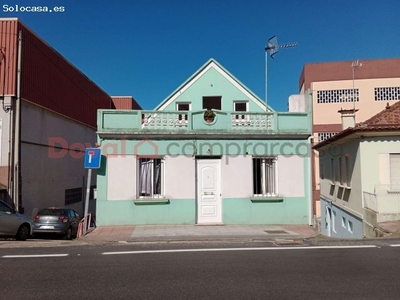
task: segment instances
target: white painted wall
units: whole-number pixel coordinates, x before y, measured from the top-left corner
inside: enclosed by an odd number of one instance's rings
[[[4,111],[4,110],[0,108],[1,129],[1,133],[0,140],[1,144],[0,155],[0,166],[8,166],[8,155],[10,139],[10,114],[5,112]]]
[[[350,213],[358,216],[362,216],[362,198],[361,171],[358,139],[354,139],[346,144],[338,145],[339,144],[330,145],[319,152],[319,162],[323,164],[325,178],[320,181],[320,185],[321,197],[333,202],[336,205],[344,209],[348,209]],[[336,173],[338,169],[338,160],[340,156],[342,160],[342,176],[344,176],[345,168],[345,155],[349,156],[350,171],[351,177],[350,189],[343,188],[345,185],[341,186],[335,179],[335,175],[332,175],[332,172]],[[333,157],[334,169],[331,169],[331,160]]]
[[[165,191],[166,197],[170,197],[176,199],[194,199],[196,196],[196,192],[195,188],[196,184],[195,179],[195,159],[190,156],[178,156],[176,157],[166,156],[165,161]]]
[[[387,185],[385,184],[390,184],[390,155],[387,153],[380,153],[378,154],[379,174],[379,182],[382,184]],[[400,153],[400,148],[399,151]]]
[[[222,175],[222,198],[243,198],[252,196],[253,187],[252,180],[253,176],[252,169],[252,157],[249,155],[240,155],[235,157],[223,156],[222,159],[221,173]]]
[[[306,171],[304,168],[304,157],[296,156],[292,156],[279,156],[277,161],[278,165],[278,187],[279,195],[286,197],[305,197],[305,177]]]
[[[136,186],[137,186],[135,178],[137,173],[136,168],[137,164],[136,163],[137,159],[136,159],[135,155],[107,155],[107,200],[133,200],[137,198],[136,191]]]
[[[390,174],[389,153],[400,153],[400,138],[391,139],[383,138],[367,138],[362,141],[360,146],[361,148],[361,168],[363,176],[362,177],[362,185],[365,191],[373,193],[375,185],[386,184],[390,184]]]
[[[29,102],[23,100],[21,112],[21,148],[22,204],[25,209],[25,214],[30,215],[35,208],[41,208],[47,206],[64,206],[65,202],[65,189],[76,188],[83,187],[86,191],[87,171],[83,166],[84,160],[84,154],[85,144],[90,145],[94,145],[96,140],[95,130],[60,115],[44,109]],[[57,138],[65,149],[54,152],[50,146],[52,138]],[[83,202],[70,206],[82,214],[83,212]],[[96,185],[96,172],[92,172],[92,185]],[[88,211],[94,211],[95,202],[91,201]],[[72,150],[68,151],[68,149],[78,148],[82,152],[76,152]]]
[[[253,192],[252,156],[247,155],[245,156],[230,157],[228,158],[224,156],[222,159],[222,195],[226,198],[232,198],[251,197]],[[277,162],[278,178],[278,191],[280,196],[289,197],[304,197],[305,193],[305,186],[304,182],[305,178],[304,162],[304,158],[297,156],[278,156]]]
[[[136,191],[137,158],[133,155],[107,155],[107,200],[132,200],[137,198]],[[194,199],[196,196],[196,184],[195,173],[196,167],[194,158],[187,156],[165,156],[164,170],[165,198],[184,199]],[[224,156],[221,159],[221,183],[222,187],[221,192],[223,198],[244,198],[252,196],[253,188],[252,155],[230,157]],[[304,197],[305,192],[304,185],[304,159],[298,156],[284,157],[279,155],[278,162],[278,187],[280,195],[287,197]]]
[[[10,159],[9,153],[10,149],[9,147],[11,142],[10,123],[10,113],[6,113],[1,107],[0,109],[0,119],[1,121],[0,140],[0,183],[5,186],[9,185],[8,184],[8,173],[9,157]]]

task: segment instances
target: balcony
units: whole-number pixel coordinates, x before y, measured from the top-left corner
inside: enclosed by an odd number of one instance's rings
[[[311,114],[303,113],[277,112],[271,113],[236,112],[214,111],[216,115],[214,119],[211,123],[205,122],[204,115],[205,110],[197,111],[174,111],[120,110],[98,110],[98,134],[123,134],[146,133],[184,133],[190,134],[197,133],[226,133],[239,134],[243,133],[294,134],[311,134]]]
[[[363,192],[363,204],[364,208],[371,210],[377,214],[377,221],[382,222],[398,220],[400,219],[400,190],[395,190],[390,188],[390,185],[375,185],[375,193]]]

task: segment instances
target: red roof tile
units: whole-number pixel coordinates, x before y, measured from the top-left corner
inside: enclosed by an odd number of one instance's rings
[[[400,100],[391,106],[388,104],[386,108],[369,119],[363,122],[358,124],[354,127],[348,128],[342,131],[328,139],[317,144],[312,148],[317,149],[351,134],[355,132],[363,132],[367,131],[371,132],[386,131],[400,131]]]
[[[369,119],[360,124],[359,125],[359,126],[380,125],[400,125],[400,101],[397,102],[391,106],[388,104],[386,108],[377,114],[373,116]]]

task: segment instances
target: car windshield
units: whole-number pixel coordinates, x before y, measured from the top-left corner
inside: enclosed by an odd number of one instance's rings
[[[62,209],[43,209],[37,214],[39,215],[56,216],[61,216],[65,214],[64,210]]]

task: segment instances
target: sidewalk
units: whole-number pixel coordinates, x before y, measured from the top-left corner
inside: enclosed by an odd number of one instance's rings
[[[379,223],[379,227],[383,232],[383,233],[395,236],[396,234],[396,236],[400,235],[400,221],[392,221],[390,222],[383,222]]]
[[[79,239],[87,241],[110,242],[120,241],[129,242],[148,242],[171,241],[186,241],[229,240],[242,240],[246,241],[257,240],[262,240],[266,241],[271,240],[290,240],[310,238],[319,235],[312,226],[304,225],[206,225],[142,225],[138,226],[100,226]]]
[[[99,226],[85,236],[79,239],[83,241],[114,242],[150,242],[173,241],[215,241],[219,240],[256,241],[279,241],[283,243],[288,241],[308,239],[320,236],[319,232],[311,226],[307,225],[144,225],[136,226],[132,225],[130,226]],[[386,237],[395,237],[400,236],[400,221],[380,223],[379,227]]]

